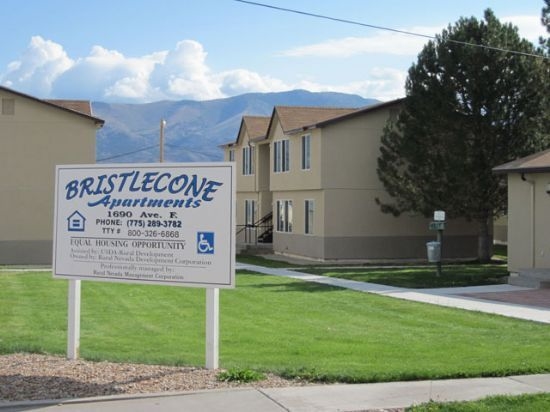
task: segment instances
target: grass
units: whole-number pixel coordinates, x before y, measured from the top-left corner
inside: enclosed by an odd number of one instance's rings
[[[283,260],[278,260],[268,259],[262,256],[258,255],[251,255],[241,254],[237,255],[236,259],[239,263],[255,265],[274,268],[299,268],[304,266],[302,265],[298,265],[287,262]]]
[[[493,244],[493,259],[497,259],[502,261],[506,261],[508,256],[507,249],[507,245],[499,245],[495,244],[494,246]]]
[[[550,410],[550,393],[543,393],[541,394],[530,394],[515,396],[494,396],[485,398],[478,401],[441,403],[435,402],[431,402],[411,407],[406,409],[407,412],[500,412],[504,411],[509,412],[522,412],[526,411],[535,412],[544,412]]]
[[[550,328],[542,324],[394,299],[280,277],[238,273],[237,288],[220,292],[220,364],[224,369],[251,370],[329,382],[367,382],[540,373],[550,371]],[[91,282],[82,283],[81,356],[86,359],[177,365],[204,365],[204,343],[205,293],[204,289]],[[51,278],[50,273],[0,274],[0,353],[27,352],[65,354],[67,281]]]
[[[442,275],[438,277],[434,266],[394,268],[368,267],[344,268],[311,268],[302,270],[308,273],[359,281],[408,288],[428,288],[474,286],[506,283],[508,273],[506,265],[500,264],[456,264],[454,265],[443,265]]]

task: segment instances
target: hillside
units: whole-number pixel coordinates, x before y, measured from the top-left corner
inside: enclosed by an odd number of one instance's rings
[[[218,145],[234,141],[243,115],[271,115],[274,105],[346,107],[362,107],[378,102],[373,99],[365,99],[356,95],[328,92],[314,93],[300,90],[275,93],[253,93],[222,99],[206,101],[164,101],[145,104],[113,104],[98,102],[93,103],[94,115],[105,120],[105,126],[97,133],[97,163],[158,162],[160,125],[161,118],[166,120],[165,135],[165,162],[216,161],[222,159],[222,152]]]

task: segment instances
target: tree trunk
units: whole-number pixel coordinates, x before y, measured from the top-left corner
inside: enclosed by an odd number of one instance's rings
[[[493,239],[492,234],[489,233],[490,221],[489,217],[479,219],[478,251],[478,258],[481,263],[488,263],[491,261],[492,253],[492,247]]]

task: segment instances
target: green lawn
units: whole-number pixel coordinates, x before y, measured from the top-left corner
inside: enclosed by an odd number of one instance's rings
[[[515,396],[498,396],[488,397],[478,401],[440,403],[432,402],[405,409],[408,412],[504,412],[523,412],[527,411],[532,412],[545,412],[550,410],[550,393],[544,393],[540,394],[531,394]]]
[[[298,265],[287,262],[283,260],[279,260],[269,259],[260,255],[249,255],[241,254],[237,255],[236,259],[239,263],[256,265],[260,266],[276,268],[300,268],[305,266],[303,265]]]
[[[475,264],[455,264],[451,265],[443,265],[442,275],[438,277],[434,266],[393,268],[373,267],[339,268],[306,268],[301,271],[327,276],[399,287],[412,288],[427,288],[450,287],[473,286],[506,283],[508,274],[506,265],[500,264],[489,264],[485,265]]]
[[[394,299],[273,276],[240,273],[237,277],[237,289],[220,291],[220,365],[224,368],[236,368],[275,372],[287,376],[300,376],[326,381],[363,382],[537,373],[550,371],[550,329],[548,325]],[[83,281],[82,289],[81,356],[87,359],[204,366],[204,309],[205,293],[203,289],[91,282]],[[64,354],[66,349],[66,307],[67,281],[52,279],[49,273],[2,274],[0,281],[0,353],[24,351]]]

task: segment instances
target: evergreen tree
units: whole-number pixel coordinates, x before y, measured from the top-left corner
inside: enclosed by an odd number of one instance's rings
[[[409,69],[403,108],[395,124],[388,123],[382,136],[381,154],[378,160],[378,174],[391,198],[377,199],[382,211],[397,214],[410,211],[430,216],[434,210],[445,210],[449,218],[463,217],[479,223],[478,257],[482,261],[490,261],[492,240],[489,228],[494,218],[504,213],[506,208],[506,189],[501,177],[492,174],[492,167],[545,148],[548,144],[543,134],[543,113],[549,109],[545,106],[543,61],[541,57],[509,53],[498,49],[512,50],[528,54],[537,53],[534,45],[519,36],[516,28],[509,24],[501,24],[491,10],[486,10],[483,21],[473,18],[461,18],[454,26],[450,26],[423,48],[416,63]],[[464,43],[488,46],[488,48],[469,45]]]
[[[546,31],[550,34],[550,0],[544,0],[545,5],[542,10],[541,17],[541,21],[542,25],[546,27]],[[545,48],[547,56],[550,56],[550,37],[546,38],[540,37],[540,43],[543,48]]]

